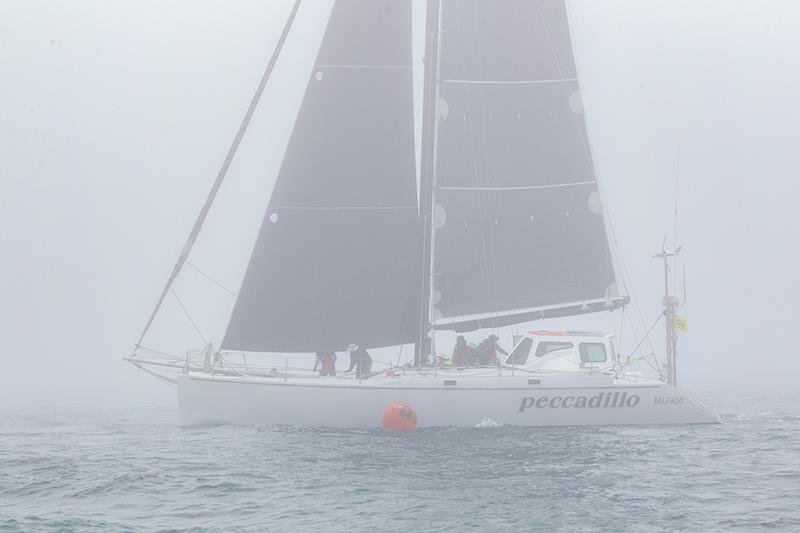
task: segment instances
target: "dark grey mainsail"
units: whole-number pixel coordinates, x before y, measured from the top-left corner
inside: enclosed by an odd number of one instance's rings
[[[272,352],[303,352],[343,350],[351,341],[369,347],[413,343],[419,310],[420,237],[415,170],[411,52],[411,2],[391,0],[338,0],[335,4],[307,90],[223,343],[223,349]]]
[[[438,134],[434,221],[432,314],[436,327],[465,330],[511,324],[551,316],[570,315],[616,307],[628,301],[616,294],[614,269],[584,120],[564,0],[442,0],[439,67]]]

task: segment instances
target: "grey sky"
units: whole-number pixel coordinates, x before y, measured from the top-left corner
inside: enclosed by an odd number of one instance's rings
[[[286,1],[258,2],[64,2],[11,0],[0,3],[0,250],[1,338],[4,344],[0,399],[19,401],[42,394],[170,395],[166,388],[122,363],[153,304],[205,196],[261,74],[290,4]],[[659,265],[649,257],[671,229],[676,169],[680,145],[680,241],[684,243],[689,285],[689,332],[681,335],[681,376],[685,384],[788,382],[800,372],[794,334],[800,290],[796,279],[798,225],[796,168],[800,168],[795,131],[800,118],[796,89],[800,81],[800,5],[791,0],[749,1],[571,0],[571,13],[585,107],[596,160],[624,263],[646,323],[656,318],[661,296]],[[193,260],[225,283],[235,283],[245,255],[260,221],[324,23],[328,0],[309,0],[302,11],[285,53]],[[218,334],[232,300],[223,292],[200,284],[190,271],[177,288],[212,337]],[[172,304],[154,338],[176,350],[197,347],[197,338]],[[555,326],[602,323],[615,330],[619,316],[558,321]]]

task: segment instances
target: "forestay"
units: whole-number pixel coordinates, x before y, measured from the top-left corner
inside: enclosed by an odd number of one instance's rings
[[[413,129],[411,49],[411,3],[393,0],[340,0],[335,3],[281,169],[222,345],[225,350],[304,352],[344,350],[351,341],[369,347],[413,342],[419,306],[419,234]]]
[[[433,313],[436,327],[464,330],[505,325],[550,316],[571,315],[613,307],[627,302],[615,290],[615,273],[606,232],[596,175],[587,137],[564,0],[442,0],[441,12],[440,80],[437,106],[439,119],[434,220],[434,274]]]

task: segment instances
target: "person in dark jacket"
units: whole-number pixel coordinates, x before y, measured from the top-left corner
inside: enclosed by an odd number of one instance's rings
[[[509,354],[496,343],[500,338],[496,335],[491,335],[485,339],[478,345],[479,361],[482,366],[494,365],[499,364],[498,352],[505,355]]]
[[[368,377],[371,372],[372,360],[371,356],[366,350],[355,343],[351,343],[347,349],[350,353],[350,366],[347,371],[350,372],[355,368],[356,372],[356,378],[361,379]]]

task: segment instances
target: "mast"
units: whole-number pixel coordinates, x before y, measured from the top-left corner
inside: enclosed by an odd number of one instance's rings
[[[430,338],[431,326],[431,309],[433,266],[433,213],[435,205],[436,145],[438,83],[440,30],[440,0],[427,0],[424,89],[423,94],[423,119],[421,145],[420,216],[422,227],[422,246],[420,307],[418,336],[415,347],[414,366],[421,366],[427,362],[432,342]]]

